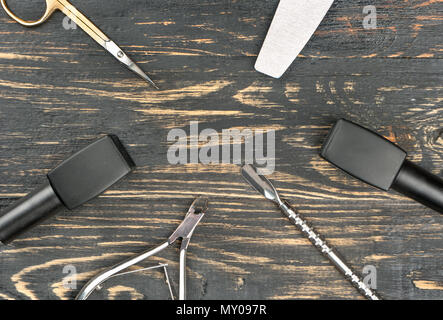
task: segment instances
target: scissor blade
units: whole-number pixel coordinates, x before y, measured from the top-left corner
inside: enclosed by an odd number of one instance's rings
[[[159,89],[157,85],[148,77],[136,63],[131,60],[125,52],[121,49],[111,40],[107,41],[106,42],[104,48],[120,62],[125,65],[125,66],[147,82],[154,86],[157,89]]]
[[[132,65],[127,67],[131,70],[144,80],[152,85],[152,86],[158,90],[160,90],[158,86],[149,78],[147,74],[142,71],[135,63],[132,63]]]
[[[73,21],[78,25],[98,43],[106,50],[111,54],[119,61],[125,65],[132,71],[138,75],[143,79],[158,89],[154,82],[126,55],[122,49],[121,49],[111,40],[97,27],[85,16],[66,0],[57,0],[60,6],[60,10],[64,13]]]
[[[255,69],[260,72],[275,78],[280,78],[300,53],[318,27],[334,1],[332,0],[281,0],[255,65]]]

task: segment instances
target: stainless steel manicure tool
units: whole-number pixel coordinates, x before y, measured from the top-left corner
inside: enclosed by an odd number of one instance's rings
[[[282,200],[274,187],[266,177],[259,175],[254,167],[250,165],[244,165],[241,170],[243,176],[250,185],[267,199],[277,204],[281,210],[289,219],[310,241],[322,254],[330,260],[330,261],[361,294],[370,300],[380,300],[376,293],[360,279],[344,261],[334,249],[325,242],[322,238],[306,221],[303,216],[298,213],[287,201]]]
[[[158,265],[144,268],[125,272],[118,273],[112,276],[107,279],[108,280],[112,278],[118,277],[130,274],[138,273],[155,269],[158,269],[162,268],[164,272],[165,276],[165,280],[172,300],[175,300],[171,285],[169,278],[168,272],[167,270],[168,264],[160,264]],[[98,285],[97,287],[96,285],[96,290],[100,290],[102,289],[102,285]]]
[[[156,248],[145,251],[105,270],[92,278],[81,290],[79,294],[77,295],[76,300],[86,300],[94,291],[99,286],[107,280],[122,273],[126,273],[124,270],[139,263],[144,260],[159,253],[181,238],[180,257],[179,282],[179,300],[186,300],[186,259],[187,249],[194,230],[204,216],[208,208],[208,201],[206,198],[198,197],[191,205],[183,221],[175,231],[168,239],[168,240]]]
[[[144,80],[151,84],[157,89],[159,89],[156,85],[142,70],[135,62],[133,62],[121,48],[109,38],[85,16],[79,11],[67,0],[46,0],[46,10],[43,16],[38,21],[27,21],[20,18],[10,10],[7,4],[7,0],[0,0],[1,4],[8,15],[18,23],[26,27],[35,27],[47,21],[55,11],[60,10],[79,26],[92,38],[120,62]]]

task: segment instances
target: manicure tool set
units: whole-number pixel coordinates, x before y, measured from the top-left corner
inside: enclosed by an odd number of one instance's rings
[[[41,187],[8,208],[0,216],[0,243],[8,244],[26,231],[63,209],[72,210],[101,194],[134,170],[135,163],[116,135],[105,135],[68,158],[47,174]],[[323,146],[321,157],[343,171],[369,184],[385,191],[393,189],[443,214],[443,180],[406,159],[407,155],[401,148],[374,132],[342,118],[332,128]],[[333,4],[333,0],[312,0],[306,1],[281,0],[255,65],[256,70],[275,78],[280,78],[301,52]],[[136,255],[98,273],[85,284],[76,297],[77,300],[85,300],[107,280],[119,276],[156,268],[163,268],[172,300],[174,296],[165,264],[144,268],[133,269],[137,265],[181,240],[179,252],[179,286],[178,299],[186,300],[186,256],[191,237],[208,210],[209,199],[197,197],[191,205],[182,222],[166,241],[156,247]],[[283,213],[312,244],[365,298],[378,301],[381,297],[364,282],[361,278],[306,220],[301,214],[286,201],[282,199],[276,189],[266,177],[259,175],[253,165],[245,164],[240,171],[245,180],[266,199],[276,204]],[[147,82],[158,89],[154,82],[129,58],[127,54],[72,5],[66,0],[46,0],[46,10],[42,18],[34,22],[22,20],[10,10],[6,0],[0,0],[1,4],[8,15],[23,26],[32,27],[42,24],[56,11],[60,10],[72,20],[116,59]]]

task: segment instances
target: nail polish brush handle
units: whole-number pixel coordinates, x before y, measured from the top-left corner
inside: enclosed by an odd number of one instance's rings
[[[10,207],[4,215],[0,216],[0,241],[5,244],[7,244],[13,239],[20,234],[31,228],[52,215],[64,207],[60,200],[49,183],[48,182]]]
[[[44,185],[9,207],[0,216],[0,243],[8,244],[26,231],[53,215],[59,210],[64,208],[72,210],[78,207],[99,195],[133,170],[135,164],[117,137],[113,135],[108,135],[99,139],[77,152],[61,163],[47,174]]]
[[[394,181],[391,188],[437,211],[438,212],[443,214],[443,179],[416,165],[408,160],[405,160]]]
[[[321,156],[332,164],[356,178],[362,181],[385,191],[393,189],[443,214],[443,179],[420,167],[406,159],[407,153],[398,146],[377,133],[344,119],[340,119],[330,131],[321,151]]]

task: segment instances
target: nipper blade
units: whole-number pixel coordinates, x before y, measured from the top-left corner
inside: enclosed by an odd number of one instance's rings
[[[196,227],[201,220],[205,214],[208,208],[208,198],[197,197],[192,204],[189,209],[183,221],[175,231],[169,238],[168,240],[170,244],[174,243],[177,239],[181,238],[187,245]]]

